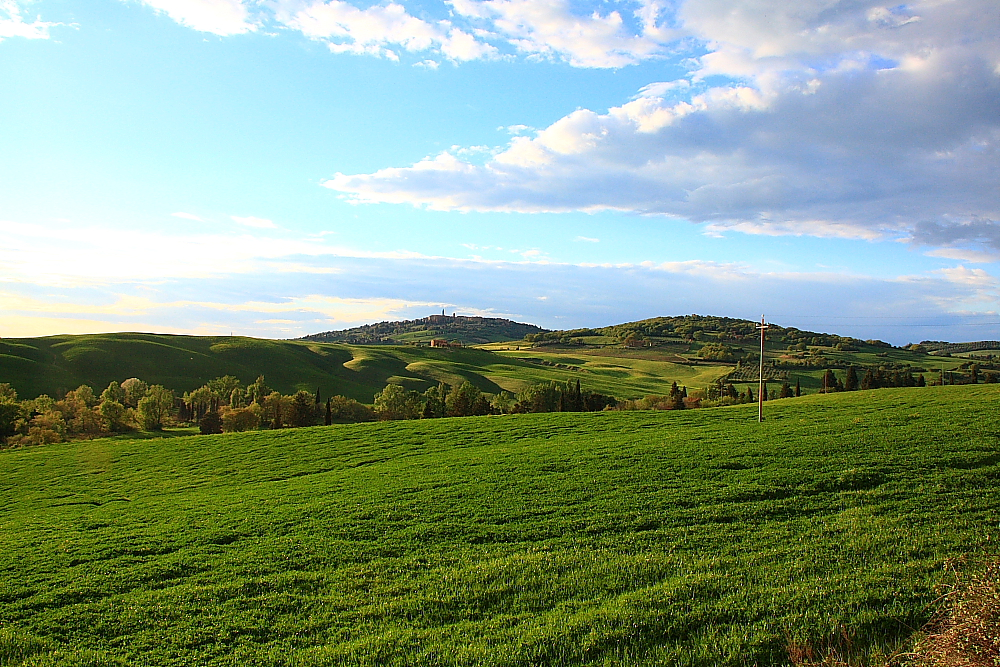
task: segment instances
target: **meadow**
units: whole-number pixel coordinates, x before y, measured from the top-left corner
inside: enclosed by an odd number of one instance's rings
[[[0,665],[76,665],[787,665],[789,647],[833,648],[858,658],[895,651],[931,616],[947,559],[994,549],[1000,500],[998,386],[979,385],[846,393],[770,401],[765,423],[756,423],[756,406],[681,411],[534,414],[343,425],[267,432],[144,440],[93,440],[0,452]]]

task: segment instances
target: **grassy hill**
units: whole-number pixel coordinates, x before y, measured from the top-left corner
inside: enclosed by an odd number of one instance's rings
[[[231,337],[204,337],[150,334],[100,334],[0,340],[0,382],[10,382],[22,397],[34,397],[43,393],[55,396],[86,383],[99,391],[111,382],[135,377],[182,392],[195,389],[214,377],[230,374],[247,383],[263,373],[269,386],[285,393],[319,388],[323,396],[341,394],[367,403],[391,381],[419,391],[443,381],[456,386],[467,380],[490,394],[505,390],[515,392],[529,383],[580,379],[585,388],[625,398],[666,393],[672,381],[705,384],[728,370],[728,366],[693,369],[664,360],[629,365],[628,361],[583,369],[571,363],[539,364],[537,359],[524,360],[474,348],[436,348],[409,346],[367,346]]]
[[[0,664],[15,665],[585,665],[786,665],[788,645],[837,646],[843,654],[892,650],[931,615],[944,559],[987,548],[1000,510],[999,389],[982,385],[859,392],[770,402],[768,422],[757,424],[755,406],[676,412],[574,413],[432,420],[139,441],[98,440],[0,452]]]
[[[386,344],[427,343],[436,338],[459,342],[465,345],[520,340],[526,336],[547,332],[543,328],[506,319],[463,316],[449,316],[442,314],[414,320],[382,322],[344,330],[331,331],[304,336],[301,340],[324,342],[342,342],[354,344]]]
[[[324,396],[340,394],[368,403],[390,380],[420,391],[440,381],[456,384],[469,380],[485,392],[516,391],[529,383],[580,379],[585,388],[625,399],[666,393],[673,381],[693,389],[705,387],[724,375],[736,381],[756,382],[758,341],[752,321],[696,316],[658,318],[594,330],[551,332],[505,320],[433,316],[451,322],[440,326],[467,327],[469,338],[499,340],[472,348],[433,348],[415,345],[380,345],[271,340],[237,337],[206,337],[132,333],[58,336],[0,340],[0,382],[10,382],[23,398],[45,393],[55,397],[84,383],[100,391],[110,382],[135,377],[182,392],[193,390],[214,377],[230,374],[247,384],[262,373],[271,387],[285,393],[319,388]],[[983,372],[1000,379],[1000,359],[986,361],[985,343],[967,343],[953,356],[938,356],[922,351],[894,348],[882,343],[776,327],[768,333],[766,357],[768,375],[776,381],[800,382],[807,391],[817,391],[826,368],[844,369],[850,364],[924,373],[935,380],[941,371],[965,374],[972,361],[957,354],[973,355]],[[373,332],[384,325],[399,325],[398,339],[414,342],[441,335],[442,329],[408,328],[419,321],[371,325]],[[705,358],[705,347],[720,346],[731,356],[725,359]],[[523,339],[511,342],[489,327],[496,325]]]

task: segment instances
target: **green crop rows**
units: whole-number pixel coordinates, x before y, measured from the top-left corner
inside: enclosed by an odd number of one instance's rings
[[[0,665],[766,665],[786,663],[790,641],[822,646],[846,634],[851,652],[890,651],[929,618],[945,558],[982,550],[995,538],[1000,507],[999,392],[993,385],[857,392],[768,402],[769,421],[756,424],[756,406],[675,412],[563,413],[367,424],[156,440],[98,440],[0,452]]]

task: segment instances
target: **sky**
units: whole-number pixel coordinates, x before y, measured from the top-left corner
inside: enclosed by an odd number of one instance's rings
[[[559,0],[0,0],[0,337],[130,331],[283,338],[441,312],[502,317],[558,329],[601,326],[658,316],[695,313],[759,319],[797,328],[892,341],[1000,339],[1000,7],[995,0],[923,0],[897,5],[861,0],[661,0],[574,2]]]

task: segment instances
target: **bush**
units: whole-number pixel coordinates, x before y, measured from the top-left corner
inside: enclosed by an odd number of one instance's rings
[[[317,420],[315,401],[314,396],[308,392],[300,389],[292,398],[287,417],[287,425],[294,427],[303,427],[315,425]]]
[[[337,395],[332,397],[329,402],[331,415],[331,419],[333,423],[355,423],[376,421],[377,417],[375,413],[371,408],[352,399]]]
[[[251,431],[259,428],[261,421],[260,408],[255,405],[248,408],[237,408],[235,409],[224,407],[220,410],[219,416],[221,417],[221,431],[226,433]]]
[[[215,411],[210,411],[203,416],[199,422],[199,427],[201,435],[218,434],[223,432],[222,420],[220,414]]]

